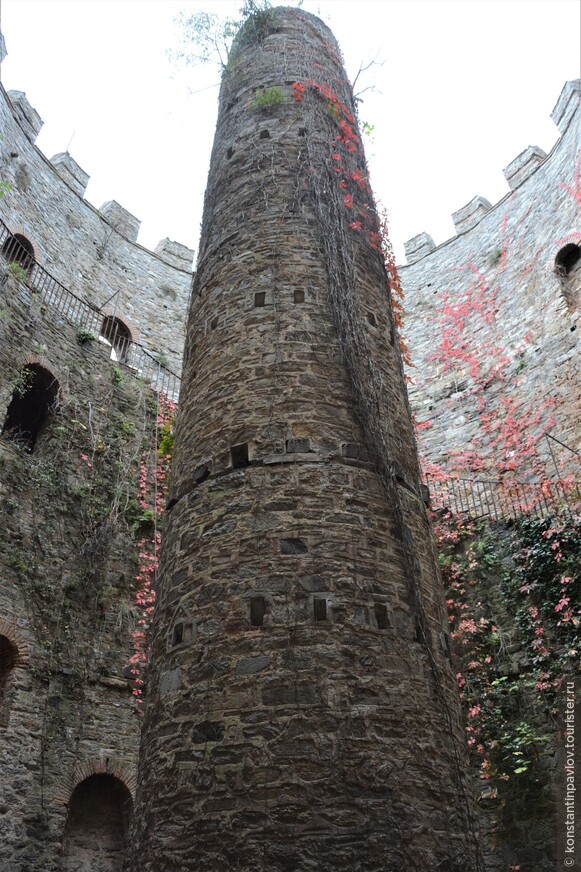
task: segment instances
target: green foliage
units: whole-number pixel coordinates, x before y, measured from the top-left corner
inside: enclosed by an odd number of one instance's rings
[[[164,368],[169,368],[169,360],[166,353],[162,350],[157,353],[157,359],[160,366]]]
[[[15,180],[17,188],[24,192],[28,190],[30,182],[29,172],[26,166],[22,163],[18,165],[15,174]]]
[[[581,521],[567,518],[525,519],[512,532],[480,526],[469,520],[442,514],[436,517],[439,561],[445,584],[452,645],[459,688],[467,714],[467,742],[479,764],[482,779],[494,777],[504,781],[527,774],[550,739],[544,732],[564,676],[578,668],[581,633]]]
[[[118,366],[114,366],[113,371],[112,380],[115,385],[120,385],[124,382],[124,378],[122,370]]]
[[[288,100],[281,89],[277,87],[270,87],[272,88],[262,89],[257,92],[253,105],[253,109],[266,110],[271,109],[283,104]]]
[[[540,750],[549,737],[545,735],[539,735],[534,726],[525,721],[521,721],[502,731],[496,743],[503,760],[508,768],[516,775],[524,774],[530,767],[533,760],[537,758]]]
[[[82,345],[87,342],[91,342],[97,340],[97,335],[91,330],[87,328],[80,328],[77,332],[77,339],[78,343]]]
[[[375,126],[367,122],[363,122],[361,126],[362,131],[363,135],[370,137],[373,133],[375,128]]]
[[[561,678],[564,671],[570,671],[574,664],[578,666],[581,647],[581,524],[579,519],[525,519],[519,524],[518,531],[521,545],[514,570],[505,572],[502,579],[502,588],[523,638],[530,646],[533,664],[539,671],[541,685],[547,689]]]
[[[180,49],[168,52],[171,61],[183,61],[188,64],[213,62],[224,68],[227,64],[232,43],[239,32],[244,30],[244,37],[250,39],[266,32],[272,13],[268,0],[245,0],[240,9],[239,18],[225,17],[215,12],[180,12],[174,21],[180,31]]]
[[[32,386],[34,379],[34,373],[28,366],[24,366],[18,375],[13,390],[14,395],[21,398],[29,391]]]
[[[164,424],[161,430],[158,452],[160,456],[169,458],[173,455],[174,443],[174,427],[175,419],[172,417]]]
[[[0,181],[0,199],[2,199],[5,195],[5,194],[9,192],[11,188],[9,183],[5,181]]]
[[[14,262],[9,264],[7,268],[10,275],[18,281],[24,283],[27,277],[27,271],[18,263]]]

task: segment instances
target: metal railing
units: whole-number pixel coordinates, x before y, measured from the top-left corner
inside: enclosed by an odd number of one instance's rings
[[[563,511],[572,516],[579,507],[580,497],[578,488],[565,487],[561,481],[555,481],[533,484],[515,481],[502,481],[460,478],[449,478],[441,480],[426,476],[430,499],[430,504],[433,509],[448,509],[455,514],[464,514],[476,519],[488,519],[498,521],[511,519],[516,520],[524,515],[543,517],[553,514],[557,511]]]
[[[144,380],[157,392],[161,393],[174,402],[178,400],[180,385],[180,377],[163,365],[145,348],[131,339],[128,332],[122,336],[121,322],[104,314],[100,309],[77,296],[37,263],[27,240],[11,233],[0,219],[0,255],[12,270],[13,275],[22,282],[47,305],[60,313],[71,325],[90,331],[111,347],[111,357],[126,369],[131,375]]]

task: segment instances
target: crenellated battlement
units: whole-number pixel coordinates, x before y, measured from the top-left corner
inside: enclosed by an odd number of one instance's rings
[[[581,116],[581,79],[566,82],[550,116],[561,133],[561,137],[555,144],[549,155],[536,145],[530,145],[510,162],[503,171],[506,180],[511,192],[516,190],[536,172],[538,168],[560,151],[562,139],[565,135],[574,116]],[[506,201],[507,194],[497,204],[492,204],[482,196],[478,196],[452,214],[457,236],[464,234],[478,225],[486,215],[500,207]],[[453,241],[455,236],[436,247],[428,233],[421,233],[404,243],[406,263],[410,265]]]
[[[89,176],[68,151],[56,154],[49,160],[35,143],[43,122],[22,91],[5,92],[0,85],[0,126],[3,132],[0,148],[2,179],[9,186],[1,202],[0,216],[11,235],[30,248],[35,263],[95,310],[111,310],[133,337],[137,332],[146,351],[179,375],[183,352],[185,315],[191,287],[194,251],[186,246],[165,237],[152,252],[137,242],[141,221],[115,200],[110,200],[97,209],[84,198]]]
[[[511,191],[494,205],[478,196],[453,215],[457,235],[438,247],[425,232],[406,243],[407,265],[400,269],[406,309],[405,332],[415,369],[410,370],[410,400],[417,417],[422,456],[426,466],[471,478],[496,479],[505,472],[530,477],[530,465],[550,463],[549,478],[555,478],[555,467],[544,435],[549,434],[569,447],[561,459],[567,471],[581,445],[581,411],[579,407],[578,356],[581,351],[581,231],[579,210],[581,155],[579,96],[581,80],[566,83],[552,116],[562,133],[549,155],[534,145],[525,149],[503,170]],[[513,421],[510,452],[503,454],[498,447],[498,431],[508,432]]]
[[[15,119],[25,134],[30,143],[35,144],[44,123],[39,113],[30,103],[25,92],[14,90],[6,92],[2,88],[2,94],[6,94]],[[90,176],[74,159],[68,151],[52,156],[50,160],[61,179],[83,199]],[[115,230],[130,241],[136,243],[141,223],[138,219],[113,199],[105,203],[98,210],[107,221],[114,226]],[[181,243],[171,243],[179,247],[182,252],[179,258],[181,262],[180,269],[192,270],[194,251]],[[168,251],[167,245],[168,239],[159,241],[153,252],[164,259],[164,252]],[[0,65],[7,55],[5,40],[0,31]],[[170,262],[174,263],[175,257],[170,254]]]

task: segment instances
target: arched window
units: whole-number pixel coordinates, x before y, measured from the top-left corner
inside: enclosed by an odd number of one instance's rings
[[[75,872],[92,869],[102,872],[117,872],[122,866],[128,828],[132,811],[132,799],[129,790],[121,780],[109,774],[94,774],[77,785],[70,798],[62,848],[61,872]]]
[[[0,727],[4,727],[8,725],[9,713],[9,694],[11,673],[16,665],[18,658],[18,651],[15,645],[5,635],[0,635]]]
[[[569,275],[575,268],[581,266],[581,246],[572,243],[565,246],[558,252],[555,261],[555,269],[558,275],[562,277]]]
[[[558,253],[555,259],[555,273],[561,279],[563,295],[570,311],[573,312],[579,307],[581,300],[581,246],[571,243],[562,248]]]
[[[126,362],[129,352],[129,348],[132,338],[129,328],[118,318],[112,316],[108,316],[104,318],[101,329],[101,335],[112,347],[112,359],[122,362]]]
[[[25,237],[19,234],[15,234],[7,237],[1,248],[1,253],[4,260],[11,264],[16,264],[21,267],[24,271],[28,272],[34,264],[35,260],[33,246]]]
[[[29,452],[33,451],[40,433],[45,427],[58,398],[59,384],[52,374],[45,368],[37,364],[27,364],[21,371],[8,408],[2,431],[3,436],[17,443]]]

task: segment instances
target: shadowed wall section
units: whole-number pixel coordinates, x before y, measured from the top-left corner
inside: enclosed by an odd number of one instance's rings
[[[184,379],[176,437],[172,506],[165,530],[142,745],[133,867],[141,872],[189,870],[436,870],[472,872],[480,867],[462,768],[462,732],[449,656],[445,616],[426,509],[421,501],[418,466],[388,286],[350,89],[333,35],[318,19],[302,11],[277,8],[250,18],[239,34],[224,75],[187,340]]]
[[[121,868],[125,844],[125,839],[132,807],[132,800],[129,790],[121,781],[108,774],[95,774],[81,782],[75,789],[70,799],[68,815],[64,834],[61,867],[62,872],[116,872]]]

